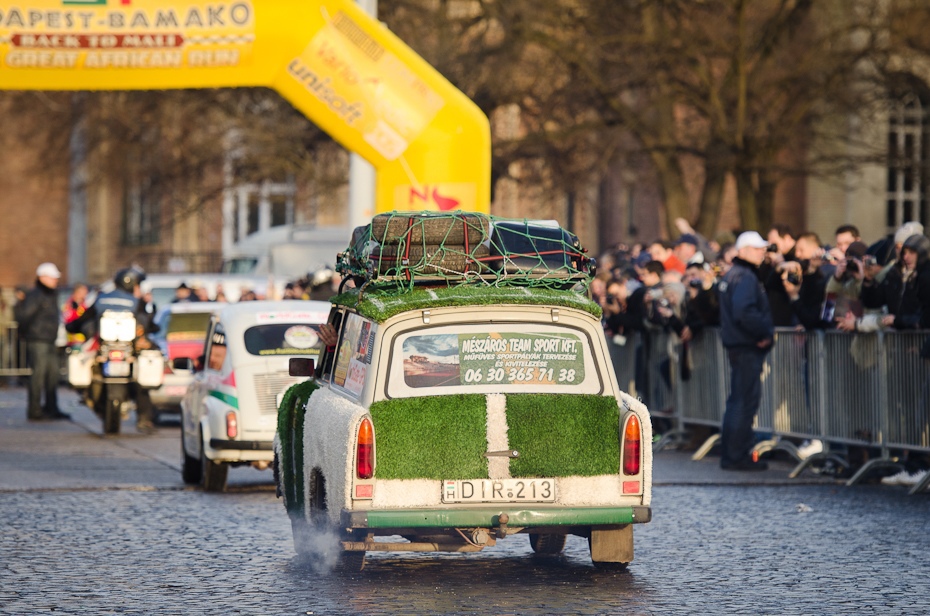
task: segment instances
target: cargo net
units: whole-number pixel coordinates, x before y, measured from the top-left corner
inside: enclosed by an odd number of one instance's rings
[[[337,271],[361,284],[374,284],[378,287],[394,287],[399,291],[426,285],[456,286],[462,284],[509,285],[585,290],[594,272],[593,260],[587,257],[576,236],[562,228],[554,221],[505,219],[477,213],[393,212],[375,216],[370,224],[355,229],[348,249],[340,255]]]

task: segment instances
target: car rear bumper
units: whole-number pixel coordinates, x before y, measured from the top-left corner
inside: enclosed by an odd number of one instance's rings
[[[218,450],[256,451],[273,451],[273,441],[252,441],[226,440],[215,438],[211,438],[209,442],[211,448]]]
[[[505,506],[447,509],[342,510],[342,525],[346,528],[388,529],[393,528],[424,528],[497,527],[502,524],[502,515],[506,514],[506,525],[514,527],[602,526],[623,525],[634,523],[648,523],[651,519],[651,508],[646,506],[606,507],[562,507],[525,509],[520,506]]]

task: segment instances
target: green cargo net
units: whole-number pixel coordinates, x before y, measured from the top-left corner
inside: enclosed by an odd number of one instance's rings
[[[373,284],[379,288],[393,287],[398,291],[407,291],[418,285],[452,285],[473,284],[494,286],[507,285],[585,290],[594,272],[594,261],[587,257],[576,236],[561,227],[554,221],[508,219],[477,213],[393,212],[375,216],[370,224],[355,229],[348,249],[340,255],[336,269],[344,276],[354,279],[357,284]]]

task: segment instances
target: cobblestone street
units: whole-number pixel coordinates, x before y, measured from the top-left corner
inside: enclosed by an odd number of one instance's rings
[[[585,541],[571,536],[564,555],[553,562],[534,559],[525,536],[510,537],[484,552],[467,555],[432,554],[370,555],[364,571],[350,576],[323,573],[294,556],[288,519],[271,486],[271,473],[237,469],[230,477],[231,492],[211,495],[183,485],[179,476],[178,426],[163,426],[152,438],[135,435],[128,421],[122,436],[102,439],[98,420],[66,391],[62,395],[76,421],[26,424],[22,389],[0,389],[0,548],[0,614],[137,614],[574,613],[583,614],[756,613],[761,614],[860,613],[923,614],[927,609],[930,495],[906,496],[905,489],[874,485],[849,488],[824,479],[787,480],[790,464],[776,462],[762,477],[719,473],[715,458],[693,463],[685,453],[667,451],[657,454],[653,523],[636,527],[636,559],[626,574],[594,570]]]

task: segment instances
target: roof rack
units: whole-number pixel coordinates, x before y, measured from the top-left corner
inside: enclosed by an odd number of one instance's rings
[[[454,286],[466,284],[533,286],[566,289],[580,285],[585,288],[595,272],[594,260],[587,257],[576,236],[550,220],[509,219],[471,212],[392,212],[374,216],[370,224],[358,227],[353,232],[350,246],[338,256],[337,271],[361,285],[394,286],[400,289],[418,286]]]

